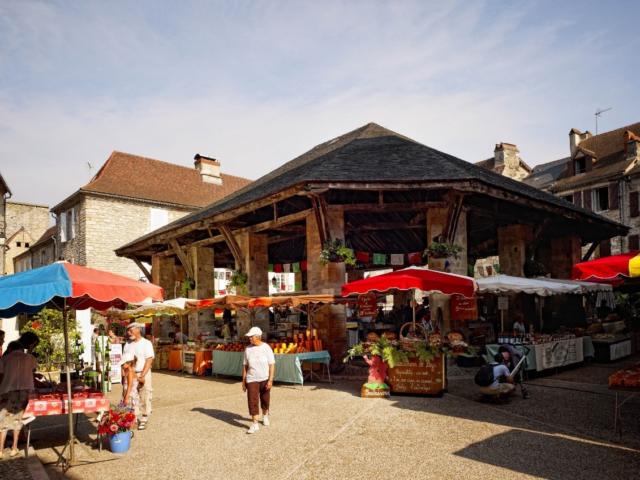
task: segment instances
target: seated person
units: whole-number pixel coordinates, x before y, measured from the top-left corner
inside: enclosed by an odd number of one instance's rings
[[[494,359],[496,363],[493,366],[493,374],[494,380],[492,384],[486,387],[479,387],[480,391],[482,394],[494,397],[506,397],[515,391],[514,378],[510,376],[510,372],[507,366],[507,361],[501,352],[500,352],[495,355]]]
[[[515,315],[515,319],[512,328],[514,334],[516,335],[520,335],[522,336],[526,334],[526,328],[523,315],[519,313]]]

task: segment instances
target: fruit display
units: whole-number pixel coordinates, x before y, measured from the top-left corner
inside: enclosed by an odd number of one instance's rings
[[[609,376],[608,382],[610,387],[619,387],[640,388],[640,364],[632,367],[621,370],[618,371]]]
[[[235,343],[222,344],[218,344],[215,348],[215,350],[227,351],[230,352],[242,352],[246,349],[246,344],[238,342],[233,342]]]

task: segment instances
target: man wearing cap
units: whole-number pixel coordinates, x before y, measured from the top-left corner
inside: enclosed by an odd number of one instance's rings
[[[263,414],[263,426],[269,426],[269,416],[270,392],[272,387],[275,370],[275,358],[272,350],[268,344],[262,342],[262,330],[258,327],[253,327],[245,334],[250,340],[250,344],[244,351],[242,388],[247,392],[249,412],[252,418],[252,424],[248,430],[247,434],[255,434],[259,429],[258,419],[261,406]]]
[[[138,430],[144,430],[152,410],[152,382],[151,369],[154,357],[154,352],[152,343],[142,336],[143,325],[139,323],[132,323],[127,326],[127,335],[130,341],[124,346],[123,355],[131,354],[136,358],[135,371],[140,389],[140,409],[141,415],[138,422]]]

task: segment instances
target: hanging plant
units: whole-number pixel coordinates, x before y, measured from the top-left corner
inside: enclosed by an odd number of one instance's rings
[[[352,266],[356,266],[356,259],[353,250],[343,245],[342,240],[338,239],[326,241],[319,257],[319,263],[324,266],[330,263],[339,263],[343,262],[347,265]]]
[[[452,243],[440,242],[434,241],[424,250],[423,255],[429,258],[453,258],[458,259],[460,252],[464,249],[460,246]]]
[[[235,288],[237,294],[244,295],[248,295],[248,289],[247,285],[248,281],[248,277],[247,273],[240,270],[235,270],[232,274],[230,279],[229,286]]]
[[[182,282],[180,288],[182,298],[183,297],[187,297],[190,290],[194,290],[196,286],[195,281],[187,276]]]
[[[397,364],[408,362],[409,357],[407,352],[399,348],[390,341],[383,335],[376,341],[371,343],[367,342],[357,344],[347,351],[347,356],[342,360],[346,363],[352,358],[369,354],[373,356],[379,356],[390,368],[394,368]]]

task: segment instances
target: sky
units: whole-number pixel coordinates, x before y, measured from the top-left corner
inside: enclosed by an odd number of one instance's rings
[[[434,1],[322,1],[261,2],[229,1],[58,1],[0,0],[0,173],[13,191],[13,199],[53,206],[88,182],[114,149],[192,167],[195,153],[218,158],[223,172],[255,179],[324,141],[373,121],[432,147],[473,162],[492,157],[496,142],[516,143],[523,158],[530,166],[568,156],[568,132],[572,128],[595,131],[595,109],[612,107],[599,119],[600,132],[640,121],[640,35],[637,28],[640,3],[632,1]]]

